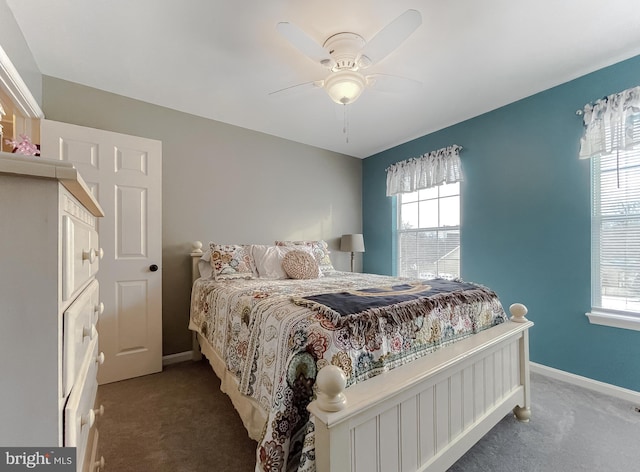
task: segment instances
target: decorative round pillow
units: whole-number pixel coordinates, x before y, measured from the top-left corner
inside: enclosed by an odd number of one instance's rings
[[[299,250],[296,250],[286,253],[282,262],[282,267],[288,276],[293,279],[313,279],[319,277],[319,267],[315,258],[311,253]]]

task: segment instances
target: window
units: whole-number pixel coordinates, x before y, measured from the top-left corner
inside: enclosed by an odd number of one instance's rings
[[[592,180],[592,311],[603,311],[640,317],[640,149],[626,151],[622,150],[591,158]],[[640,121],[634,124],[633,131],[640,139]]]
[[[400,194],[398,200],[398,274],[402,276],[423,278],[427,279],[437,277],[451,279],[460,276],[460,181],[425,189],[410,193]]]
[[[579,158],[591,160],[591,256],[592,302],[591,312],[586,313],[591,323],[629,329],[640,330],[640,85],[617,93],[609,95],[586,105],[577,113],[582,115],[585,128],[580,144]]]

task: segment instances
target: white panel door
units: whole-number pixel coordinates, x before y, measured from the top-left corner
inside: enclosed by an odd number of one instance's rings
[[[158,141],[42,119],[41,126],[41,157],[73,162],[104,210],[106,217],[98,221],[100,244],[105,253],[97,275],[105,308],[98,325],[100,350],[106,355],[98,374],[99,383],[102,384],[162,371],[162,314],[161,310],[162,258],[161,196],[162,143]]]

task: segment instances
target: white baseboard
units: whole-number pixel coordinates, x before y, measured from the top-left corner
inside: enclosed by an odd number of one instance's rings
[[[163,366],[174,364],[187,361],[191,361],[193,358],[193,351],[184,351],[184,352],[167,355],[162,357],[162,362]]]
[[[612,396],[633,403],[640,404],[640,392],[620,387],[581,376],[532,362],[530,362],[530,371],[575,385],[604,394]]]

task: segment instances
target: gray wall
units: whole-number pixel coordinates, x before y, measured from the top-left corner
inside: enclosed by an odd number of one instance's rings
[[[163,146],[163,355],[190,350],[190,334],[187,329],[190,291],[190,243],[195,240],[229,243],[253,243],[270,244],[277,239],[324,239],[330,244],[332,261],[337,269],[349,270],[349,254],[338,252],[340,234],[362,231],[362,160],[354,158],[127,98],[44,75],[43,80],[43,110],[47,119],[160,140]]]
[[[42,106],[42,76],[37,66],[33,56],[15,19],[5,0],[0,0],[0,45],[11,61],[32,94],[38,105]]]

